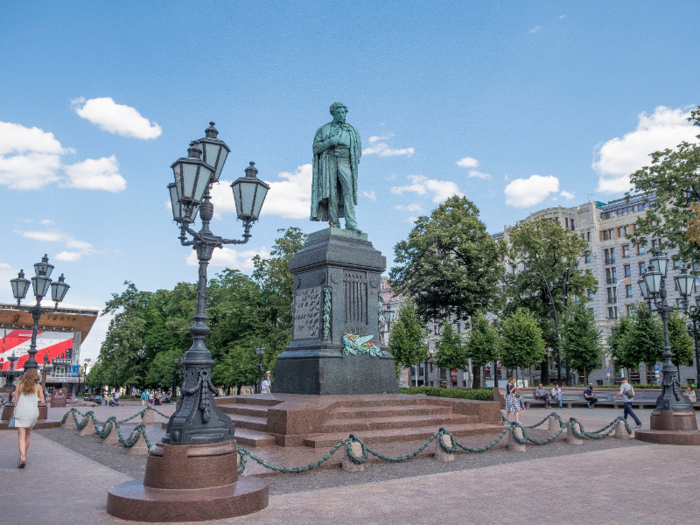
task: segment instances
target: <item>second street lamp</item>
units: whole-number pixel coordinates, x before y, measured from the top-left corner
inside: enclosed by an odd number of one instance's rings
[[[256,354],[258,361],[256,367],[258,371],[258,383],[256,387],[256,393],[258,394],[262,393],[262,388],[261,383],[262,385],[263,366],[263,362],[265,347],[260,347],[256,349]]]
[[[36,275],[31,278],[32,289],[36,300],[35,306],[29,307],[21,307],[21,302],[26,296],[30,281],[25,278],[23,270],[20,270],[17,278],[10,280],[14,298],[17,300],[17,309],[32,313],[33,322],[32,337],[27,359],[24,365],[25,371],[31,368],[38,369],[38,364],[35,358],[37,352],[36,343],[38,324],[42,314],[49,312],[53,309],[41,308],[41,302],[50,288],[52,300],[55,304],[54,310],[58,308],[58,303],[64,300],[70,286],[66,283],[62,274],[56,282],[52,282],[50,277],[54,267],[47,261],[49,256],[45,255],[42,260],[34,265]]]

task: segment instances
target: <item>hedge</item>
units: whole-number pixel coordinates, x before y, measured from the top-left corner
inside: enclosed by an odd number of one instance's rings
[[[400,388],[400,393],[409,395],[422,394],[430,396],[487,401],[493,401],[493,388],[472,389],[458,388],[421,387],[410,387],[408,388]]]

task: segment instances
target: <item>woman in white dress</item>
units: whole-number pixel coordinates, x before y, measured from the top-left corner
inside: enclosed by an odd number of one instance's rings
[[[265,394],[267,393],[271,393],[271,389],[270,372],[268,371],[264,376],[261,385],[261,393]]]
[[[30,444],[30,438],[32,429],[38,420],[39,414],[38,402],[45,403],[44,395],[40,384],[37,384],[39,380],[39,375],[36,369],[30,367],[19,380],[16,388],[13,394],[15,424],[18,432],[18,441],[20,456],[20,462],[17,468],[24,468],[26,461],[26,454]]]

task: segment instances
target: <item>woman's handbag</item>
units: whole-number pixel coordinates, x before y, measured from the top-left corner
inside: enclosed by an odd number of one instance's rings
[[[16,409],[16,405],[14,410],[13,408],[13,413],[8,422],[8,428],[15,428],[15,417],[14,413]]]

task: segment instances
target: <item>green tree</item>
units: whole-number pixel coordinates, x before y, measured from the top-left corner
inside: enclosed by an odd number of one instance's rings
[[[426,360],[428,356],[428,345],[425,340],[427,333],[418,317],[416,308],[412,301],[408,300],[402,305],[392,329],[387,350],[393,355],[396,363],[404,367],[410,367]],[[416,387],[418,379],[416,374]]]
[[[526,309],[520,308],[503,320],[501,361],[507,368],[516,369],[517,374],[517,367],[530,368],[544,359],[546,355],[546,347],[538,321],[532,313]]]
[[[594,316],[583,301],[579,299],[570,300],[567,310],[564,325],[562,349],[572,368],[582,375],[585,383],[588,383],[588,373],[600,366],[602,349],[601,338],[601,330],[596,328]]]
[[[437,344],[437,366],[448,370],[447,388],[451,388],[451,370],[466,370],[467,366],[466,357],[466,346],[462,344],[458,335],[454,330],[450,322],[445,322],[442,327],[440,340]]]
[[[625,339],[628,333],[632,330],[633,318],[629,316],[623,316],[615,320],[611,330],[611,334],[607,339],[607,344],[610,357],[614,362],[616,368],[634,368],[639,363],[633,363],[628,360],[628,355],[626,354]]]
[[[254,259],[255,269],[253,273],[253,278],[259,285],[261,292],[261,306],[258,312],[267,328],[263,343],[266,349],[263,364],[266,370],[274,371],[277,356],[282,352],[291,341],[292,324],[293,277],[289,269],[289,264],[292,257],[302,248],[307,236],[299,228],[292,227],[277,231],[283,235],[274,242],[269,258],[262,259],[257,255]]]
[[[212,370],[212,380],[215,385],[228,389],[257,384],[258,378],[258,372],[256,367],[257,361],[256,355],[254,349],[234,345],[224,353]]]
[[[146,384],[150,387],[165,389],[171,388],[174,384],[175,377],[174,377],[176,365],[174,360],[184,355],[186,348],[165,350],[158,353],[149,365],[146,377]]]
[[[672,258],[695,263],[700,262],[700,236],[688,230],[689,223],[693,226],[698,218],[693,208],[700,200],[700,144],[683,141],[674,150],[668,149],[651,153],[651,165],[644,167],[630,175],[630,182],[635,188],[627,194],[628,199],[642,195],[651,206],[644,215],[637,218],[634,234],[630,238],[631,242],[646,245],[650,237],[660,239],[660,250],[678,249],[678,254]],[[695,126],[700,126],[700,106],[691,112],[690,120]]]
[[[678,376],[680,381],[680,366],[691,366],[694,358],[694,344],[693,340],[687,332],[685,315],[678,311],[675,311],[671,313],[668,323],[669,339],[673,354],[672,363],[678,367]]]
[[[479,388],[480,377],[479,368],[489,363],[492,363],[497,373],[497,362],[500,358],[502,343],[502,338],[497,326],[484,317],[480,312],[471,318],[471,329],[467,343],[467,357],[471,359],[472,363],[472,387]]]
[[[534,315],[543,331],[543,336],[548,346],[556,350],[560,350],[555,328],[554,308],[559,322],[558,330],[562,333],[565,308],[563,296],[564,286],[563,278],[565,271],[569,271],[567,290],[569,299],[579,298],[586,300],[587,290],[596,291],[598,284],[590,270],[577,267],[579,258],[589,245],[577,234],[562,227],[558,221],[543,219],[519,223],[509,231],[509,246],[506,263],[506,271],[503,277],[507,302],[503,312],[504,316],[508,316],[520,308],[526,308]],[[543,383],[549,382],[548,363],[544,360],[541,364]],[[548,285],[553,285],[551,300],[547,289]]]
[[[492,309],[499,296],[500,265],[501,245],[487,233],[485,225],[479,218],[479,210],[473,203],[464,197],[453,196],[435,209],[430,216],[419,217],[407,240],[399,242],[395,247],[396,265],[390,272],[392,289],[415,299],[418,316],[426,323],[433,320],[466,319],[471,316],[479,309]]]
[[[642,362],[649,365],[659,362],[663,360],[664,343],[663,328],[659,317],[651,312],[643,303],[638,303],[631,316],[631,323],[622,340],[623,366],[635,370]]]

